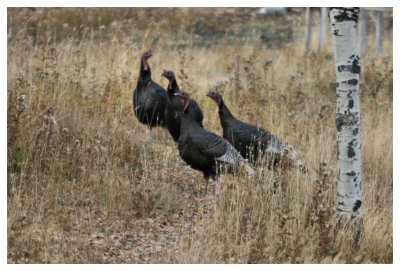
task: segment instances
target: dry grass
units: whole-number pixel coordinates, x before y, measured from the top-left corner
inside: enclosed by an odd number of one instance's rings
[[[79,10],[88,16],[77,16],[77,10],[53,9],[49,11],[9,9],[8,66],[8,172],[7,176],[8,214],[8,263],[15,263],[252,263],[393,263],[392,201],[393,197],[392,126],[392,45],[389,39],[385,43],[386,53],[378,55],[371,51],[362,60],[362,133],[364,238],[358,248],[351,245],[348,231],[334,233],[334,216],[336,185],[335,81],[332,54],[315,54],[304,59],[302,43],[298,40],[277,48],[266,48],[256,31],[243,40],[245,27],[265,25],[270,31],[292,21],[297,34],[296,21],[303,20],[294,15],[267,20],[251,17],[251,10],[246,10],[239,16],[231,16],[232,9],[205,10],[201,9],[163,10]],[[255,177],[224,175],[222,179],[222,195],[217,203],[212,195],[203,198],[200,192],[204,184],[201,173],[184,166],[171,139],[165,142],[164,133],[160,128],[151,133],[135,119],[132,109],[132,92],[135,85],[142,51],[151,47],[155,55],[150,61],[154,79],[164,85],[165,81],[159,76],[164,68],[174,70],[182,87],[198,101],[205,115],[205,127],[218,133],[222,132],[214,102],[204,97],[211,87],[219,90],[234,113],[243,119],[267,128],[296,147],[300,157],[319,174],[303,174],[292,170],[284,171],[259,168]]]

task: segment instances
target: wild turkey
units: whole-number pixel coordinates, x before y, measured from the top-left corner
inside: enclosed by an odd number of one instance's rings
[[[148,59],[153,55],[151,50],[149,50],[144,52],[141,59],[140,72],[136,87],[133,94],[133,102],[134,112],[139,121],[144,124],[148,125],[150,129],[154,127],[159,126],[165,127],[165,111],[167,100],[167,95],[166,90],[152,80],[151,75],[151,69],[148,63]]]
[[[223,137],[233,145],[240,153],[244,157],[254,164],[261,161],[261,159],[265,159],[270,167],[278,163],[282,164],[286,164],[292,167],[297,167],[303,170],[303,166],[297,158],[297,154],[293,147],[286,144],[276,136],[272,134],[268,131],[259,127],[246,123],[235,118],[225,104],[220,94],[211,90],[207,95],[218,104],[220,121],[223,129]]]
[[[219,194],[219,181],[217,177],[220,165],[230,166],[233,169],[239,166],[244,166],[248,174],[253,175],[254,171],[247,163],[247,162],[235,149],[230,143],[221,137],[213,133],[208,131],[202,127],[194,120],[195,114],[194,109],[189,107],[190,96],[186,93],[179,92],[174,95],[181,97],[183,105],[183,113],[181,113],[181,127],[180,136],[178,142],[178,148],[181,158],[192,168],[203,172],[206,183],[204,193],[207,194],[209,178],[216,180],[217,184],[216,193]]]
[[[169,81],[167,89],[167,102],[165,114],[166,125],[169,132],[173,138],[176,143],[179,138],[180,134],[180,130],[181,122],[180,117],[183,107],[182,103],[180,98],[174,95],[176,93],[180,91],[180,90],[173,72],[168,70],[164,70],[162,74]],[[196,123],[203,127],[202,123],[203,119],[203,114],[197,102],[190,98],[189,107],[193,111],[194,115],[194,119]]]

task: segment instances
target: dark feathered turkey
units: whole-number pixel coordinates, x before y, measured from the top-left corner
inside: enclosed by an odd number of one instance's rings
[[[140,68],[140,72],[136,87],[133,94],[133,102],[134,112],[136,116],[140,122],[147,125],[151,128],[157,126],[165,127],[165,111],[167,100],[167,94],[166,90],[152,80],[151,75],[151,69],[148,63],[148,59],[153,55],[151,50],[150,50],[143,53],[141,60]]]
[[[173,95],[180,91],[177,81],[173,72],[168,70],[164,70],[162,74],[169,81],[167,89],[167,102],[165,114],[166,125],[169,132],[173,138],[176,143],[179,139],[180,133],[180,129],[181,123],[180,116],[183,109],[183,105],[181,99],[177,96]],[[202,127],[203,127],[202,123],[203,119],[203,114],[197,102],[190,98],[189,107],[192,112],[193,110],[194,117],[194,121]]]
[[[252,162],[255,163],[261,159],[266,159],[269,165],[280,163],[287,163],[291,166],[298,166],[297,155],[295,150],[290,146],[286,144],[276,136],[272,134],[268,131],[257,126],[246,123],[235,118],[225,104],[220,94],[211,90],[207,95],[207,96],[215,100],[219,107],[219,114],[221,125],[223,129],[223,137],[227,140],[239,151],[242,156]]]
[[[244,166],[249,174],[254,174],[253,169],[247,165],[247,162],[231,144],[223,138],[203,128],[194,120],[195,114],[193,108],[189,108],[189,95],[185,93],[179,92],[174,95],[181,97],[183,104],[183,112],[181,115],[181,130],[178,145],[179,154],[186,163],[194,169],[198,170],[203,172],[206,183],[205,190],[205,195],[207,192],[209,177],[217,181],[217,188],[219,185],[217,175],[219,166],[232,166],[232,168],[239,166]],[[219,189],[215,191],[218,193]]]

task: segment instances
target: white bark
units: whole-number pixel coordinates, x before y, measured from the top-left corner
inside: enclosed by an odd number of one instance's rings
[[[379,52],[382,52],[383,46],[383,11],[376,11],[376,47]]]
[[[305,54],[308,54],[309,51],[311,46],[312,27],[312,20],[311,9],[312,8],[308,7],[306,9],[306,25],[305,42]]]
[[[362,56],[364,55],[366,51],[367,39],[367,35],[366,12],[363,8],[362,10],[361,8],[358,21],[358,46],[360,55]]]
[[[318,51],[320,52],[324,49],[326,37],[326,24],[327,18],[328,8],[322,7],[324,8],[321,8],[320,20],[319,37],[319,42]]]
[[[336,118],[338,149],[338,164],[339,172],[337,190],[337,207],[338,217],[345,215],[352,217],[361,217],[361,206],[362,202],[361,191],[361,151],[360,128],[360,109],[359,88],[360,68],[359,57],[356,51],[356,27],[359,10],[358,8],[332,8],[329,13],[333,37],[333,47],[335,56],[337,89],[336,90],[337,103],[336,110]]]

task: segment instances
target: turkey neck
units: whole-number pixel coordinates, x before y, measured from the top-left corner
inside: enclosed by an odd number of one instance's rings
[[[175,78],[173,79],[169,82],[167,90],[168,90],[168,93],[174,95],[172,94],[176,93],[180,91],[180,89]]]
[[[143,58],[142,57],[141,62],[139,78],[137,86],[138,91],[139,90],[143,88],[146,88],[151,80],[152,80],[151,75],[151,69],[149,65],[145,59]],[[145,64],[147,65],[147,69],[145,69]]]
[[[226,127],[229,123],[231,121],[237,120],[235,118],[230,111],[226,105],[225,105],[223,100],[221,98],[221,101],[219,107],[219,113],[221,125],[222,127]]]
[[[181,135],[183,135],[194,129],[198,128],[202,128],[194,121],[193,111],[188,109],[181,115],[181,124],[180,131]]]

